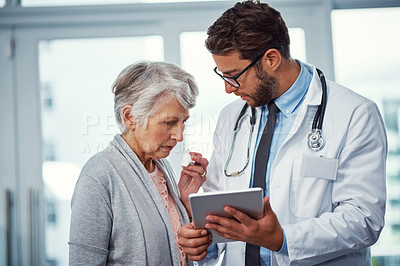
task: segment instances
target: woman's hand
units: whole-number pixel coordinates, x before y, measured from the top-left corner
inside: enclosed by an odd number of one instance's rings
[[[181,199],[186,208],[186,209],[189,214],[191,213],[189,201],[188,196],[193,193],[197,193],[199,189],[202,185],[206,179],[207,167],[209,163],[207,159],[202,157],[201,153],[190,152],[191,158],[194,163],[192,163],[187,166],[183,166],[180,179],[178,185],[180,192]]]
[[[188,223],[180,228],[177,233],[178,235],[178,244],[182,247],[184,252],[190,260],[196,261],[200,261],[206,257],[208,248],[212,242],[212,234],[207,232],[207,230],[203,228],[195,229],[193,223]]]

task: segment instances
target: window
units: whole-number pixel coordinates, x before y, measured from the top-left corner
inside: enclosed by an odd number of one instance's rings
[[[50,112],[53,106],[52,91],[51,93],[52,88],[52,84],[50,83],[43,83],[42,85],[41,83],[41,88],[42,104],[43,108],[48,109]]]
[[[388,140],[387,179],[387,194],[386,223],[378,241],[372,248],[372,253],[375,265],[398,265],[400,261],[400,166],[400,130],[400,94],[398,88],[400,81],[398,73],[400,66],[400,37],[396,33],[400,31],[400,8],[384,8],[380,9],[347,10],[333,11],[332,16],[334,54],[336,81],[371,99],[377,103],[383,116],[386,127]]]
[[[45,227],[46,245],[46,256],[50,264],[57,265],[68,265],[68,248],[70,213],[70,202],[76,182],[82,167],[90,157],[99,151],[107,147],[114,134],[119,132],[114,118],[113,105],[112,83],[120,72],[127,66],[138,60],[163,60],[163,39],[159,36],[146,36],[144,37],[105,38],[81,39],[44,40],[39,42],[39,60],[42,106],[43,170],[43,175],[46,221]]]
[[[57,221],[57,206],[54,202],[50,201],[47,201],[46,204],[46,223],[50,225],[56,225]]]

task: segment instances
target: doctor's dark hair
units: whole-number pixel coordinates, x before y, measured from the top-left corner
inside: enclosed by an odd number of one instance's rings
[[[139,125],[146,126],[149,117],[154,114],[165,101],[171,99],[176,99],[187,111],[195,106],[196,98],[199,93],[197,85],[193,76],[186,72],[175,64],[163,62],[151,62],[143,61],[128,66],[119,74],[112,87],[112,91],[114,94],[114,110],[117,123],[122,133],[126,133],[127,129],[123,121],[122,114],[123,108],[127,105],[132,105],[132,109],[131,114]]]
[[[238,51],[242,59],[253,60],[269,48],[276,47],[281,47],[279,50],[282,56],[287,59],[290,59],[290,40],[287,27],[279,12],[267,4],[256,1],[245,1],[236,3],[235,6],[224,12],[221,17],[217,19],[213,25],[208,28],[208,36],[205,42],[205,46],[212,54],[221,55],[225,55],[233,51]]]

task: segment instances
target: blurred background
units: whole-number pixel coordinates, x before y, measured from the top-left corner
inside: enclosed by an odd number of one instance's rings
[[[200,95],[185,130],[185,141],[175,148],[169,158],[178,174],[183,152],[187,149],[200,152],[209,159],[212,151],[212,134],[221,108],[236,98],[225,93],[223,81],[213,73],[214,62],[204,46],[207,29],[220,14],[235,3],[230,1],[178,1],[90,0],[0,0],[0,221],[0,265],[37,265],[60,266],[68,265],[68,243],[71,196],[80,170],[89,157],[106,147],[115,134],[119,132],[114,117],[111,84],[124,67],[138,60],[163,60],[176,63],[195,76],[200,88]],[[330,80],[334,80],[373,100],[378,104],[386,125],[389,144],[387,171],[388,200],[385,227],[378,241],[372,248],[373,265],[400,265],[400,34],[400,1],[396,0],[270,0],[270,4],[281,12],[290,30],[292,57],[318,66]]]

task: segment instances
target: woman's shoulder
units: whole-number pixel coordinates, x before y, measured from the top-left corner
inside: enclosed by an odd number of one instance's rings
[[[100,179],[98,178],[109,176],[110,174],[116,166],[117,162],[122,163],[120,153],[113,146],[109,146],[104,150],[97,153],[90,158],[82,168],[81,175],[89,176],[95,179]]]

